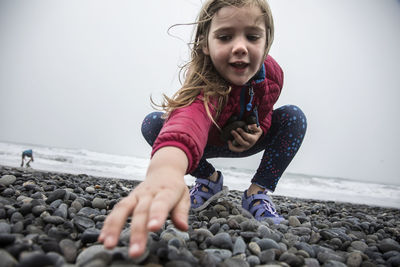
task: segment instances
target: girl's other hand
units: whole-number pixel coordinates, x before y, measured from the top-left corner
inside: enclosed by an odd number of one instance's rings
[[[110,249],[114,248],[118,243],[120,234],[129,216],[132,216],[131,222],[130,243],[129,255],[134,258],[143,254],[145,250],[149,231],[158,231],[163,225],[169,213],[174,224],[179,229],[185,231],[188,229],[188,214],[190,206],[190,200],[188,188],[184,181],[182,172],[187,165],[183,164],[181,168],[168,160],[164,157],[169,156],[169,159],[176,160],[173,153],[160,153],[156,152],[153,157],[145,181],[141,183],[126,197],[121,200],[113,209],[106,219],[99,237],[99,241],[103,243],[105,248]],[[186,158],[185,154],[181,151],[181,156],[185,157],[179,162],[185,162]],[[158,151],[165,151],[169,149],[162,148]],[[171,163],[169,166],[162,164],[163,160],[166,164]]]
[[[232,130],[231,133],[234,137],[234,141],[228,141],[228,146],[231,151],[236,152],[242,152],[247,150],[251,148],[258,140],[261,136],[263,132],[262,129],[255,124],[248,125],[248,127],[250,131],[250,133],[248,133],[241,128],[235,129],[237,130]],[[233,142],[237,143],[234,146]]]

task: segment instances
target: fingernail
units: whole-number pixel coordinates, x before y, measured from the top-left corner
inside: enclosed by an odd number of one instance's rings
[[[148,224],[148,228],[150,228],[154,227],[158,225],[158,221],[156,219],[152,219]]]
[[[139,250],[139,245],[137,244],[132,244],[129,250],[129,253],[132,254],[136,254]]]
[[[107,245],[111,245],[113,243],[114,239],[112,236],[110,236],[106,238],[104,244]]]

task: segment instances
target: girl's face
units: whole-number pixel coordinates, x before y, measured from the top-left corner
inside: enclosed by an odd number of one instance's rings
[[[210,56],[214,66],[221,76],[230,83],[240,86],[246,84],[259,70],[264,60],[264,56],[266,45],[266,28],[262,13],[259,7],[247,6],[239,8],[227,6],[220,9],[214,16],[212,20],[208,36],[207,45],[203,47],[203,53]]]

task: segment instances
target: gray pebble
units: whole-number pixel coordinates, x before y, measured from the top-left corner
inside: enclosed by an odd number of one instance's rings
[[[72,240],[68,239],[64,239],[59,242],[59,245],[66,261],[69,263],[71,263],[75,262],[77,255],[78,249],[74,242]]]
[[[62,203],[55,211],[53,214],[53,215],[58,216],[64,219],[67,219],[68,215],[68,206],[64,203]]]
[[[250,264],[246,261],[244,259],[236,258],[229,258],[225,260],[221,266],[232,267],[250,267]]]
[[[275,249],[269,249],[261,252],[259,257],[262,264],[263,263],[268,263],[274,261],[276,256]]]
[[[332,260],[330,260],[326,262],[322,265],[325,267],[345,267],[347,266],[343,263],[338,261]]]
[[[295,227],[297,227],[301,225],[301,224],[297,217],[295,216],[289,216],[288,221],[290,226]]]
[[[379,250],[383,253],[390,251],[399,251],[400,253],[400,246],[398,242],[390,238],[385,238],[387,239],[382,240],[378,245]]]
[[[93,199],[92,203],[92,207],[95,208],[102,210],[100,209],[106,209],[107,207],[105,200],[106,199],[99,198],[97,197]]]
[[[54,216],[48,215],[43,217],[43,221],[49,224],[60,225],[58,224],[63,224],[65,221],[65,219],[59,216]]]
[[[265,250],[273,248],[280,250],[280,246],[273,240],[268,238],[265,238],[258,241],[257,242],[262,251]]]
[[[6,187],[14,183],[15,183],[16,179],[17,178],[13,175],[3,175],[0,179],[0,184],[6,186]]]
[[[218,257],[219,259],[224,260],[231,257],[232,256],[232,252],[230,250],[224,249],[205,249],[204,251]]]
[[[261,252],[260,246],[255,242],[250,242],[248,246],[250,251],[254,254],[254,255],[259,256]]]
[[[308,267],[319,267],[320,265],[317,259],[313,258],[305,258],[304,260],[304,264]]]
[[[75,226],[77,227],[80,232],[82,232],[89,228],[93,228],[95,225],[95,223],[89,218],[82,216],[76,215],[73,219],[72,221]]]
[[[11,227],[8,223],[2,222],[0,222],[0,235],[1,233],[5,233],[7,234],[11,233]]]
[[[354,252],[349,253],[348,258],[347,256],[346,264],[351,267],[357,267],[361,265],[362,261],[362,256],[361,252],[356,251]]]
[[[86,187],[85,190],[87,193],[94,194],[96,191],[94,187],[90,186],[88,187]]]
[[[238,237],[235,242],[233,248],[233,255],[236,255],[240,254],[245,253],[246,249],[246,244],[243,239],[242,237]]]
[[[92,243],[96,242],[100,234],[100,230],[95,228],[88,228],[83,232],[81,236],[81,240],[83,244]]]
[[[333,261],[344,262],[346,261],[342,258],[342,257],[338,255],[333,252],[320,252],[317,257],[318,259],[321,263],[325,263],[331,260]]]
[[[217,247],[224,249],[232,249],[233,243],[232,245],[232,240],[229,234],[227,233],[220,233],[211,238],[211,244]]]
[[[299,257],[292,253],[288,252],[284,252],[279,258],[279,261],[285,262],[291,266],[302,266],[304,263],[304,259],[301,257]]]
[[[46,201],[47,204],[49,204],[56,200],[61,199],[59,200],[63,199],[66,193],[67,192],[63,189],[58,189],[50,193]]]

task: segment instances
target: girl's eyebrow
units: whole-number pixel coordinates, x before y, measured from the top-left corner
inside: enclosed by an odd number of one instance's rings
[[[258,33],[264,33],[265,31],[265,29],[261,27],[257,26],[248,26],[244,28],[247,31],[254,31]],[[235,27],[221,27],[214,30],[213,33],[217,34],[222,32],[233,31],[235,30]]]

